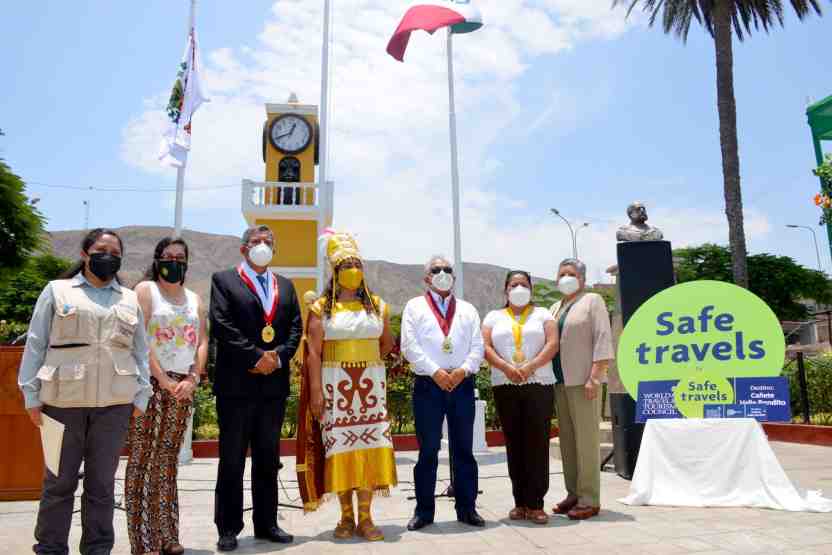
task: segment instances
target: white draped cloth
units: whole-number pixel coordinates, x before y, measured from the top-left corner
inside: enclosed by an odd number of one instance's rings
[[[760,424],[755,419],[652,419],[647,422],[642,441],[637,465],[631,484],[629,495],[618,501],[628,505],[684,506],[689,507],[749,507],[791,511],[832,512],[832,500],[823,498],[818,491],[800,492],[790,481],[776,457]]]

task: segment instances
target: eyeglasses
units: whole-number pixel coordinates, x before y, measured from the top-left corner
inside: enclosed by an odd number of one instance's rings
[[[432,267],[430,270],[431,274],[437,275],[441,272],[443,272],[450,275],[453,275],[453,268],[449,267]]]
[[[170,261],[183,262],[183,263],[187,262],[187,257],[183,255],[181,256],[163,256],[157,260],[162,261]]]

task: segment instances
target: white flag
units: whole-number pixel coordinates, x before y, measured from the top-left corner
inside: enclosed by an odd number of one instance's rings
[[[159,158],[163,165],[181,167],[185,165],[191,142],[191,124],[193,115],[202,103],[210,100],[203,95],[199,72],[201,65],[195,29],[191,29],[187,45],[177,75],[166,110],[168,118],[168,127],[162,139]]]

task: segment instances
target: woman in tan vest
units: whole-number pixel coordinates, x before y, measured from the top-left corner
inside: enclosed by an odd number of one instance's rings
[[[84,482],[81,500],[82,537],[79,551],[86,555],[109,554],[114,546],[113,514],[114,506],[114,479],[131,414],[140,416],[146,408],[150,392],[147,357],[148,349],[142,313],[135,293],[121,285],[117,277],[124,251],[122,241],[114,231],[96,228],[84,238],[81,247],[81,259],[65,277],[48,284],[38,299],[29,328],[26,347],[19,374],[19,382],[31,420],[38,427],[46,420],[59,422],[64,425],[58,474],[46,469],[35,532],[34,553],[69,554],[68,540],[80,467],[84,464]]]
[[[560,349],[553,362],[556,379],[555,394],[565,484],[568,496],[554,507],[555,514],[566,514],[572,520],[588,519],[600,512],[600,439],[599,428],[601,383],[605,379],[607,366],[613,355],[609,315],[603,298],[596,294],[585,292],[586,266],[578,259],[566,259],[560,264],[557,277],[557,285],[564,298],[550,308],[558,328]]]

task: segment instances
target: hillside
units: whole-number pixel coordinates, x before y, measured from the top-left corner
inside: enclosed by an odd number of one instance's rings
[[[211,273],[231,267],[240,261],[238,237],[190,231],[186,230],[183,235],[190,248],[190,261],[187,285],[207,300],[210,287]],[[401,311],[407,300],[423,292],[423,266],[419,264],[396,264],[391,262],[366,260],[365,272],[369,283],[376,293],[382,296],[396,312]],[[151,262],[155,245],[163,237],[170,233],[170,228],[164,227],[131,226],[117,229],[124,241],[126,249],[122,275],[130,285],[137,283]],[[502,300],[501,291],[507,269],[498,266],[475,263],[465,263],[465,284],[466,300],[473,303],[482,315],[500,304]],[[79,230],[49,232],[55,255],[75,260],[78,256],[80,243],[84,232]]]

